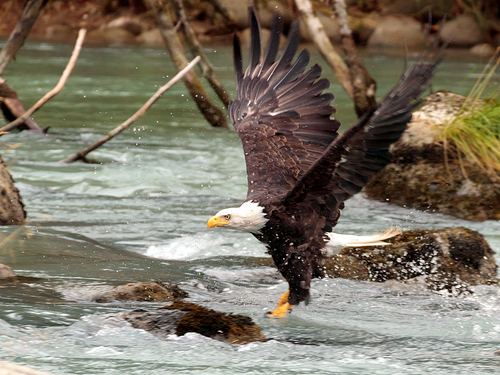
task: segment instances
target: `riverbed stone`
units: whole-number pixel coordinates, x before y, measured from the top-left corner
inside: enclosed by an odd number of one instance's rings
[[[483,57],[488,57],[493,55],[494,54],[496,50],[491,44],[485,43],[475,44],[470,50],[470,54]]]
[[[500,220],[500,172],[483,168],[459,155],[452,146],[445,146],[438,136],[441,127],[458,115],[466,98],[457,94],[446,92],[437,92],[427,97],[421,109],[415,112],[407,129],[396,143],[391,146],[392,161],[369,182],[364,190],[368,198],[426,211],[444,213],[463,219],[476,221],[493,220]]]
[[[444,25],[440,34],[441,41],[445,42],[449,42],[449,46],[460,47],[471,47],[482,42],[483,40],[483,35],[477,21],[473,15],[458,15],[455,19],[447,21]]]
[[[3,264],[0,264],[0,279],[4,279],[11,278],[15,277],[16,275],[11,267],[7,266]]]
[[[154,281],[150,282],[143,282],[129,283],[125,285],[117,286],[110,291],[95,295],[92,299],[93,302],[104,303],[108,303],[114,301],[126,302],[130,301],[147,302],[169,302],[188,297],[188,293],[183,290],[174,284],[165,284],[159,281]]]
[[[469,286],[482,285],[498,285],[497,268],[493,251],[481,233],[462,227],[431,230],[422,229],[406,231],[392,239],[388,240],[391,244],[383,246],[345,248],[337,255],[325,260],[325,273],[332,277],[379,282],[384,282],[391,280],[407,283],[415,283],[424,285],[433,291],[445,291],[455,294],[469,291]]]
[[[399,17],[393,16],[384,16],[379,19],[378,26],[368,39],[367,46],[373,48],[404,48],[405,44],[410,49],[420,49],[422,46],[425,39],[425,33],[421,24],[413,18],[403,16]]]
[[[177,301],[171,305],[163,307],[153,311],[137,310],[126,312],[122,315],[134,328],[143,329],[160,338],[164,339],[173,334],[181,336],[189,332],[194,332],[213,339],[233,344],[244,344],[257,341],[265,341],[266,339],[259,326],[253,322],[251,318],[241,315],[221,313],[192,303]]]

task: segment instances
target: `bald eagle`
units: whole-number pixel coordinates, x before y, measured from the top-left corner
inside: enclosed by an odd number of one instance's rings
[[[412,117],[412,111],[420,102],[420,98],[443,54],[424,53],[419,62],[405,72],[392,90],[378,105],[366,113],[350,128],[341,134],[337,133],[340,123],[331,117],[336,111],[330,104],[335,96],[323,91],[329,87],[328,79],[320,79],[321,68],[316,64],[306,71],[309,61],[309,51],[303,50],[293,62],[300,39],[299,24],[297,20],[291,24],[284,50],[277,60],[282,22],[280,16],[275,16],[266,50],[261,58],[260,26],[255,13],[250,10],[251,40],[249,65],[243,74],[241,49],[238,37],[234,37],[234,64],[236,77],[237,99],[231,102],[228,109],[231,121],[243,144],[248,180],[247,200],[238,208],[224,209],[208,220],[207,228],[223,226],[250,232],[266,246],[278,269],[289,284],[289,290],[281,297],[276,310],[269,312],[270,316],[281,317],[295,305],[310,299],[310,283],[312,278],[323,276],[322,260],[326,252],[339,244],[338,236],[331,233],[338,220],[345,201],[360,191],[377,172],[390,162],[389,146],[399,139]],[[371,238],[352,239],[359,242],[379,243],[382,239],[393,236],[394,231]]]

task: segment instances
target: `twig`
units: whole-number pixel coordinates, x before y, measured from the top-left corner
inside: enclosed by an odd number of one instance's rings
[[[15,120],[0,129],[0,134],[10,131],[21,124],[36,111],[41,108],[44,104],[61,91],[65,84],[76,62],[82,46],[85,37],[86,31],[85,29],[81,29],[78,36],[72,55],[57,85],[50,91],[46,94],[34,105],[21,116]]]
[[[134,123],[139,117],[143,116],[150,107],[159,99],[161,95],[171,87],[193,68],[200,60],[199,55],[166,84],[158,89],[154,95],[132,116],[105,136],[101,138],[81,151],[59,162],[62,163],[71,163],[80,160],[86,161],[86,155],[113,138]]]

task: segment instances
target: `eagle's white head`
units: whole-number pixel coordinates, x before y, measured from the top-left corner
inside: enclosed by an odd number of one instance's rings
[[[264,227],[268,220],[265,213],[263,212],[264,208],[256,203],[251,201],[247,201],[237,208],[228,208],[220,211],[208,220],[207,225],[208,229],[215,227],[222,226],[245,231],[255,233]]]

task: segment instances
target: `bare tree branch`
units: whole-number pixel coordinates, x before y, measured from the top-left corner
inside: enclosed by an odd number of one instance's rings
[[[347,18],[346,5],[344,0],[334,0],[334,11],[339,22],[342,46],[345,56],[345,60],[349,71],[353,92],[353,99],[356,113],[359,117],[376,105],[376,99],[375,95],[376,89],[376,83],[367,70],[357,52],[357,50]]]
[[[205,54],[201,45],[197,39],[193,29],[192,28],[187,19],[182,0],[174,0],[174,3],[179,16],[179,20],[183,25],[184,34],[193,54],[201,57],[200,65],[202,69],[203,75],[207,80],[213,89],[214,91],[227,108],[231,100],[221,82],[216,77],[213,67]]]
[[[338,80],[350,98],[353,99],[353,89],[349,73],[348,68],[331,43],[321,23],[314,13],[310,0],[295,0],[298,9],[301,17],[307,26],[310,36],[319,50],[334,72]]]
[[[46,94],[34,105],[21,116],[15,120],[0,129],[0,135],[10,131],[21,124],[29,117],[44,105],[48,101],[62,90],[77,60],[85,37],[86,31],[85,29],[81,29],[78,36],[72,55],[65,69],[62,74],[58,83],[53,89]]]
[[[200,60],[199,55],[166,84],[158,89],[154,95],[132,116],[105,136],[101,138],[81,151],[59,162],[64,163],[71,163],[80,160],[87,162],[86,155],[110,140],[133,124],[139,117],[143,116],[146,112],[161,96],[161,95],[187,74]]]
[[[0,53],[0,76],[10,62],[15,56],[20,48],[21,48],[33,25],[36,21],[41,10],[45,4],[47,0],[29,0],[26,4],[19,20]]]
[[[150,0],[150,3],[155,13],[156,23],[160,30],[163,39],[174,63],[178,71],[182,70],[188,63],[183,46],[174,28],[174,24],[169,10],[164,8],[164,2],[157,0]],[[191,96],[197,105],[198,108],[208,122],[213,126],[226,128],[228,127],[225,114],[213,104],[203,87],[198,77],[195,72],[190,71],[184,76],[183,80]]]

